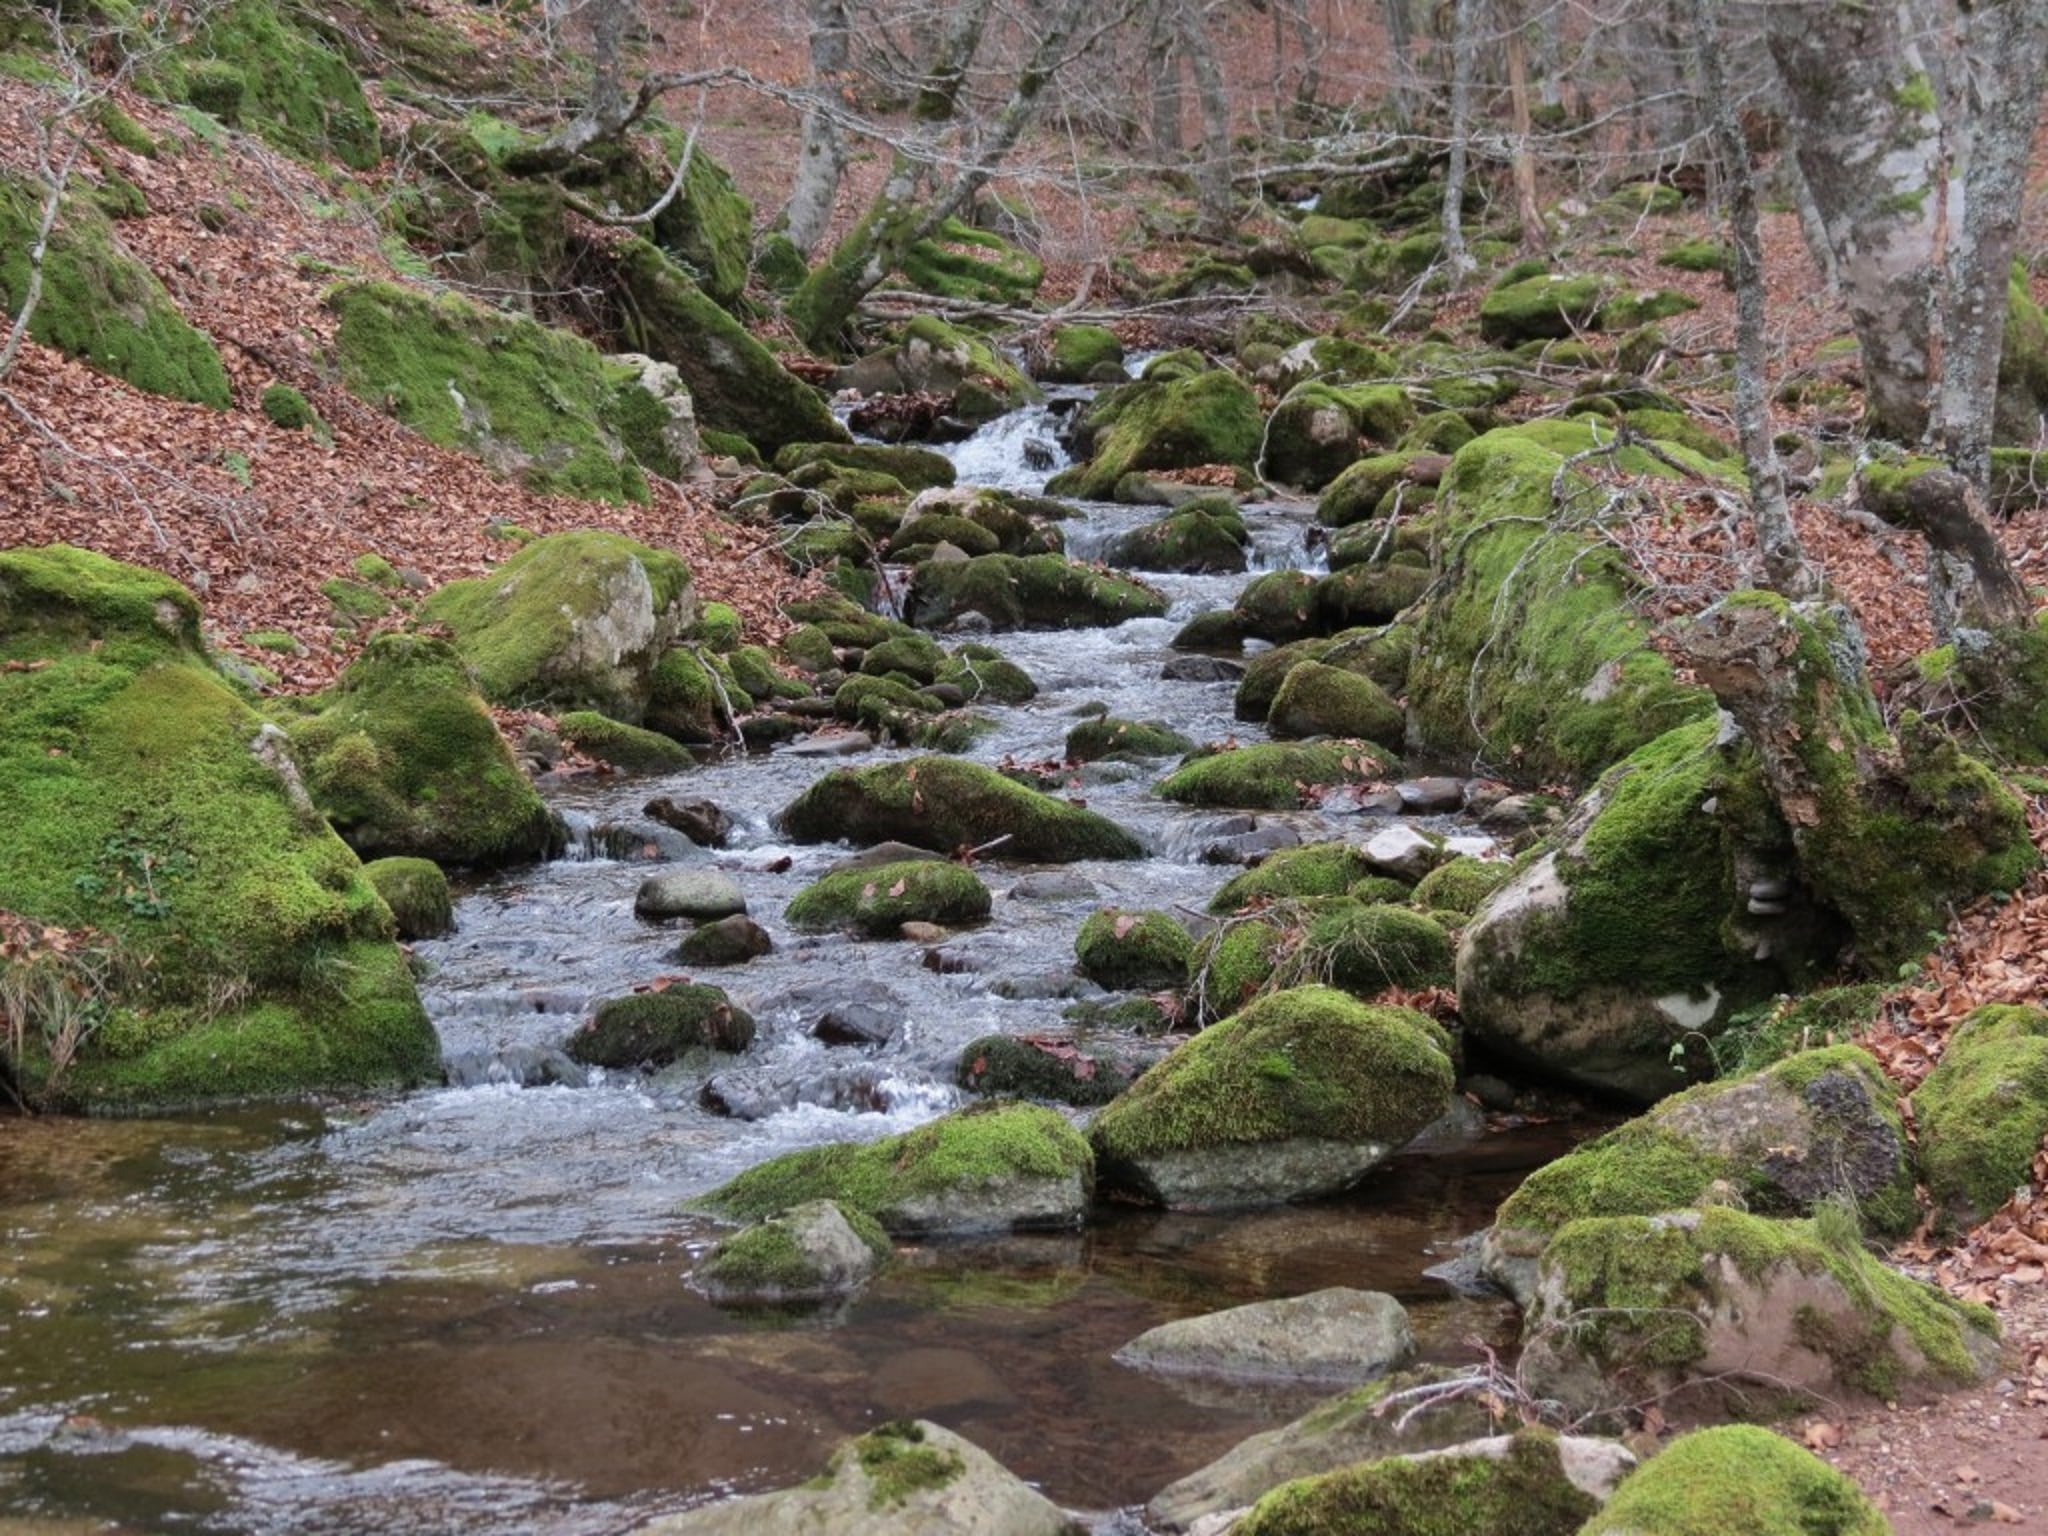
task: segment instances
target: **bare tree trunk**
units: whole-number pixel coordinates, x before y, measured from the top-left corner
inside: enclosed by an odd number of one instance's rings
[[[1183,100],[1176,16],[1180,0],[1157,0],[1151,13],[1146,50],[1146,78],[1150,86],[1150,142],[1156,158],[1163,162],[1176,159],[1184,146]]]
[[[1194,168],[1199,236],[1217,241],[1228,236],[1236,224],[1229,100],[1209,30],[1203,0],[1182,0],[1179,21],[1179,48],[1189,61],[1202,122],[1202,152]]]
[[[1724,66],[1724,42],[1714,13],[1715,0],[1687,0],[1698,59],[1701,88],[1720,161],[1734,255],[1732,278],[1737,308],[1737,353],[1735,383],[1735,412],[1749,484],[1751,513],[1767,579],[1773,589],[1796,602],[1817,595],[1818,584],[1790,517],[1782,471],[1775,449],[1768,412],[1765,296],[1755,179]]]
[[[1451,143],[1444,185],[1441,222],[1444,253],[1456,280],[1461,280],[1475,265],[1467,251],[1462,231],[1462,207],[1468,174],[1472,103],[1478,41],[1476,36],[1485,0],[1456,0],[1453,24],[1452,53],[1453,66]]]
[[[1415,30],[1410,0],[1382,0],[1382,13],[1392,71],[1387,98],[1398,126],[1408,128],[1414,123],[1419,90],[1414,61]]]
[[[1934,96],[1915,40],[1904,31],[1896,3],[1836,4],[1829,0],[1804,0],[1761,7],[1768,44],[1786,89],[1795,152],[1838,264],[1840,286],[1862,349],[1868,416],[1876,432],[1906,442],[1918,441],[1929,423],[1929,261],[1940,211],[1941,135]]]
[[[810,94],[813,100],[804,117],[797,174],[782,220],[784,234],[800,252],[809,255],[823,236],[835,207],[848,156],[845,142],[837,121],[838,85],[848,67],[851,42],[846,0],[809,0]]]
[[[1313,106],[1321,95],[1321,64],[1323,41],[1310,13],[1310,0],[1281,0],[1294,34],[1297,48],[1301,55],[1301,67],[1295,90],[1295,101],[1304,106]]]
[[[1515,138],[1513,169],[1518,218],[1524,249],[1533,252],[1548,251],[1548,234],[1538,202],[1535,164],[1532,149],[1533,124],[1527,69],[1526,31],[1519,0],[1507,0],[1508,16],[1507,50],[1512,121]]]

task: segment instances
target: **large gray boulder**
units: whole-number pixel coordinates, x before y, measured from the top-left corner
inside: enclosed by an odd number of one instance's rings
[[[1252,1303],[1209,1314],[1175,1320],[1147,1331],[1115,1352],[1119,1363],[1160,1373],[1336,1383],[1362,1381],[1404,1363],[1414,1355],[1415,1342],[1405,1310],[1395,1298],[1383,1293],[1333,1287],[1298,1297]]]
[[[639,1536],[899,1536],[1081,1536],[1082,1527],[971,1442],[934,1423],[919,1421],[888,1425],[841,1445],[820,1477],[798,1487],[717,1504],[660,1519],[640,1528]]]

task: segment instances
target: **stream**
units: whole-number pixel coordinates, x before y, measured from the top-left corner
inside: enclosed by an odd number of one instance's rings
[[[827,1311],[721,1312],[684,1284],[720,1228],[679,1208],[740,1170],[789,1149],[900,1132],[961,1104],[953,1063],[975,1036],[1046,1030],[1074,999],[1102,994],[1072,974],[1073,935],[1096,906],[1200,908],[1234,870],[1201,857],[1237,816],[1170,805],[1148,793],[1166,765],[1090,767],[1070,791],[1137,834],[1150,857],[1069,867],[1095,894],[1011,896],[1031,866],[988,863],[994,919],[937,947],[790,935],[785,905],[846,850],[782,844],[770,818],[825,769],[911,755],[884,748],[842,759],[743,754],[669,778],[594,779],[549,792],[576,834],[571,856],[465,887],[455,937],[415,946],[454,1085],[390,1101],[253,1108],[159,1121],[26,1121],[0,1134],[0,1515],[204,1533],[572,1533],[621,1532],[659,1513],[812,1476],[837,1440],[894,1417],[938,1419],[1104,1530],[1139,1530],[1130,1508],[1252,1433],[1291,1418],[1324,1392],[1156,1378],[1113,1363],[1118,1345],[1168,1319],[1336,1284],[1393,1292],[1409,1307],[1424,1359],[1458,1360],[1513,1339],[1513,1309],[1427,1277],[1527,1171],[1561,1152],[1576,1131],[1557,1126],[1466,1138],[1399,1157],[1347,1197],[1310,1205],[1202,1216],[1109,1208],[1083,1233],[913,1245],[857,1300]],[[643,1078],[564,1071],[555,1051],[596,1002],[675,970],[676,932],[636,921],[632,897],[647,874],[693,860],[731,872],[778,949],[742,968],[706,974],[756,1014],[756,1043],[719,1076],[721,1096],[758,1118],[734,1119],[703,1107],[701,1072]],[[992,638],[1041,688],[966,753],[981,761],[1056,759],[1082,705],[1169,723],[1195,740],[1264,735],[1232,718],[1232,683],[1161,680],[1172,636],[1190,616],[1229,604],[1248,576],[1148,576],[1173,602],[1169,616],[1098,631],[1020,632]],[[1036,409],[1005,418],[951,449],[965,481],[1036,492],[1050,472],[1025,468],[1024,444],[1052,437],[1050,416]],[[883,1044],[825,1045],[806,1031],[801,988],[874,997],[900,1024]],[[730,847],[713,853],[666,840],[656,863],[641,805],[660,794],[713,800],[735,819]],[[1310,504],[1248,506],[1257,572],[1310,564]],[[1070,554],[1086,559],[1161,509],[1088,505],[1066,529]],[[1305,840],[1358,833],[1359,817],[1287,815]]]

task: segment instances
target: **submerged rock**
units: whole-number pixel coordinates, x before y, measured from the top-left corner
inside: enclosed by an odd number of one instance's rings
[[[1415,1343],[1405,1310],[1392,1295],[1335,1287],[1292,1298],[1252,1303],[1209,1314],[1180,1319],[1149,1330],[1115,1352],[1120,1363],[1157,1372],[1292,1381],[1357,1382],[1406,1363],[1414,1354]]]
[[[771,1304],[832,1299],[858,1291],[881,1268],[891,1252],[887,1236],[871,1218],[827,1200],[802,1204],[723,1239],[691,1273],[690,1285],[720,1304]]]
[[[935,1424],[919,1421],[886,1425],[838,1448],[822,1475],[793,1489],[735,1499],[669,1516],[641,1527],[636,1536],[855,1536],[1080,1536],[1082,1527],[967,1440]]]
[[[1106,1180],[1150,1202],[1177,1208],[1214,1209],[1306,1198],[1346,1188],[1441,1115],[1453,1088],[1448,1039],[1434,1022],[1410,1009],[1368,1006],[1328,987],[1304,987],[1263,996],[1238,1014],[1183,1043],[1098,1117],[1090,1133]]]

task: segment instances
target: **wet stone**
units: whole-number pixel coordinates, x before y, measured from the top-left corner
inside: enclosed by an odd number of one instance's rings
[[[651,877],[641,885],[635,899],[635,914],[653,920],[685,918],[703,922],[747,912],[747,903],[737,884],[728,876],[715,870],[686,870]]]
[[[733,828],[732,819],[725,811],[708,800],[696,799],[678,802],[664,796],[648,801],[643,813],[666,826],[684,834],[692,843],[709,848],[725,847]]]
[[[1403,806],[1400,795],[1392,788],[1379,789],[1349,785],[1338,785],[1327,791],[1318,803],[1318,809],[1327,815],[1395,815],[1401,813]]]
[[[900,862],[941,860],[943,856],[930,850],[895,841],[886,841],[861,850],[836,861],[826,869],[826,875],[878,868]]]
[[[1202,851],[1202,862],[1213,865],[1248,866],[1257,864],[1274,852],[1299,846],[1302,838],[1294,828],[1284,823],[1273,822],[1207,844]]]
[[[590,828],[580,840],[589,857],[610,859],[619,862],[659,862],[686,859],[697,853],[697,844],[673,829],[649,821],[626,820],[601,822]]]
[[[1046,871],[1022,877],[1008,891],[1009,899],[1028,901],[1071,901],[1094,900],[1099,896],[1099,888],[1085,876],[1063,871]]]
[[[812,1036],[829,1044],[879,1045],[891,1040],[906,1018],[907,1006],[896,994],[878,983],[857,980],[845,982],[822,982],[795,987],[763,999],[756,1011],[762,1015],[792,1022]]]
[[[699,926],[683,939],[677,951],[678,960],[687,965],[718,967],[743,964],[752,959],[772,952],[775,945],[766,930],[744,914],[736,914]]]
[[[875,743],[868,734],[856,731],[829,730],[818,732],[787,744],[781,750],[781,756],[804,758],[828,758],[857,755],[873,750]]]
[[[1246,669],[1244,663],[1226,658],[1198,654],[1174,657],[1165,663],[1160,674],[1163,680],[1204,683],[1235,682],[1241,679]]]
[[[1464,801],[1464,782],[1444,775],[1401,781],[1394,787],[1403,811],[1410,814],[1433,814],[1454,812],[1462,808]]]

